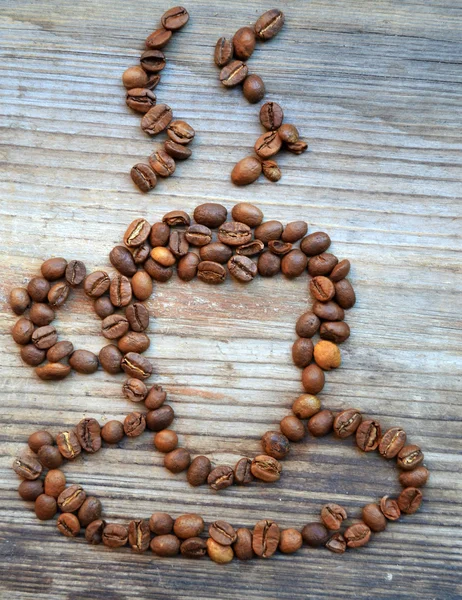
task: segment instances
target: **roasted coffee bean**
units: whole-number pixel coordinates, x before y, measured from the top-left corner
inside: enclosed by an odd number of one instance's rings
[[[324,525],[320,523],[316,522],[312,522],[307,524],[302,530],[302,536],[304,541],[308,546],[313,547],[319,547],[325,544],[329,538],[330,533]]]
[[[234,552],[232,548],[228,544],[228,546],[220,544],[212,538],[208,538],[206,544],[207,548],[207,552],[211,560],[219,564],[225,564],[231,562],[234,556]]]
[[[224,37],[220,37],[217,41],[215,48],[214,54],[214,58],[215,64],[219,67],[223,67],[231,61],[233,57],[233,41]]]
[[[367,452],[375,450],[379,444],[381,436],[381,428],[379,423],[373,420],[365,420],[359,425],[356,431],[356,443],[359,448],[364,451]]]
[[[315,232],[308,235],[302,239],[300,246],[301,250],[308,256],[313,256],[324,253],[329,247],[331,243],[330,237],[326,233],[322,232]]]
[[[279,460],[283,459],[289,453],[290,449],[290,445],[289,441],[286,436],[278,431],[267,431],[263,436],[261,440],[262,447],[263,451],[266,455],[270,456]]]
[[[39,478],[42,472],[42,466],[35,456],[30,456],[26,455],[18,458],[13,462],[13,469],[18,475],[24,479],[31,480],[35,480]]]
[[[346,541],[342,534],[337,532],[325,543],[325,547],[333,553],[342,554],[346,551]]]
[[[155,187],[157,183],[157,178],[155,173],[152,168],[148,165],[143,163],[138,163],[133,166],[130,172],[131,179],[140,190],[141,192],[146,193]]]
[[[209,261],[222,264],[227,263],[232,256],[233,252],[231,248],[225,244],[221,242],[213,242],[205,246],[200,248],[200,258],[204,261]],[[238,247],[238,250],[242,248],[245,245]]]
[[[115,444],[119,442],[123,439],[124,435],[124,428],[122,423],[115,420],[111,420],[106,423],[103,427],[101,431],[101,436],[104,441],[110,444]]]
[[[262,240],[265,244],[272,240],[276,240],[280,239],[283,229],[283,225],[279,221],[271,220],[258,226],[255,230],[254,234],[256,239]]]
[[[189,484],[195,487],[205,484],[210,473],[212,469],[211,461],[205,456],[198,456],[193,459],[188,469],[187,477]]]
[[[173,117],[172,110],[167,104],[158,104],[151,108],[143,117],[141,121],[141,127],[144,132],[150,135],[156,135],[166,129],[170,123]]]
[[[333,301],[325,302],[321,302],[315,301],[312,306],[312,310],[320,319],[328,321],[343,321],[345,314],[344,309],[340,307],[337,303]]]
[[[324,372],[318,365],[313,363],[304,368],[302,375],[302,384],[305,391],[309,394],[317,394],[323,390],[325,383],[325,377]]]
[[[38,451],[37,456],[40,462],[45,468],[50,469],[56,469],[61,466],[63,461],[62,456],[59,450],[56,446],[48,445],[43,445]]]
[[[80,373],[87,374],[91,374],[97,371],[99,363],[98,358],[95,354],[89,351],[85,350],[77,350],[72,353],[69,359],[69,365],[76,371]]]
[[[234,552],[236,556],[239,560],[248,560],[252,559],[254,555],[252,545],[252,533],[249,529],[245,528],[239,528],[236,532],[236,541],[233,546]]]
[[[342,279],[334,284],[335,288],[335,300],[342,308],[347,309],[351,308],[356,303],[356,298],[354,290],[350,282],[346,279]]]
[[[158,175],[162,177],[168,177],[175,172],[176,165],[174,160],[164,149],[160,149],[155,152],[149,157],[149,162],[151,167],[156,173]]]
[[[146,334],[139,332],[134,332],[130,331],[125,335],[119,339],[118,346],[122,353],[126,354],[130,352],[141,353],[145,352],[149,348],[150,344],[150,339]]]
[[[227,222],[221,225],[218,232],[218,238],[221,242],[233,247],[248,243],[252,238],[250,227],[242,223],[231,221],[232,222]]]
[[[307,424],[307,428],[310,434],[316,437],[321,437],[331,432],[333,427],[334,416],[331,410],[326,409],[319,412],[310,418]]]
[[[406,471],[411,471],[422,463],[424,459],[424,456],[419,446],[415,445],[408,445],[403,447],[400,451],[397,456],[397,463],[398,467]]]
[[[255,32],[258,37],[264,41],[271,39],[279,33],[284,23],[285,18],[283,12],[277,9],[271,9],[260,16],[255,24]]]
[[[103,369],[107,372],[111,374],[116,374],[121,372],[121,368],[120,364],[123,356],[119,349],[114,344],[110,344],[105,346],[100,350],[99,355],[99,361]]]
[[[101,437],[101,428],[98,422],[92,418],[86,418],[79,422],[76,428],[76,432],[77,438],[83,450],[89,453],[96,453],[101,447],[102,442]]]
[[[173,527],[173,531],[176,536],[181,539],[186,539],[190,538],[197,537],[204,531],[204,522],[201,516],[192,512],[191,514],[186,514],[181,516],[176,519]]]
[[[48,364],[35,368],[35,372],[40,379],[45,380],[59,380],[63,379],[69,375],[71,371],[71,367],[67,365],[60,363],[48,363]]]
[[[188,22],[189,18],[189,12],[184,8],[179,6],[170,9],[166,11],[163,15],[161,19],[161,23],[164,28],[168,30],[174,31],[178,30],[184,26]]]
[[[303,543],[303,539],[301,533],[295,529],[286,529],[281,531],[280,536],[279,546],[278,547],[281,552],[285,554],[291,554],[297,551],[302,547]]]
[[[257,140],[254,146],[255,152],[260,158],[265,160],[270,158],[279,152],[281,148],[282,144],[282,140],[278,135],[277,131],[268,131],[260,136]]]
[[[31,299],[35,302],[44,302],[47,298],[48,292],[50,288],[50,283],[43,277],[33,277],[29,282],[27,287],[27,291]]]
[[[85,532],[85,538],[87,542],[93,545],[97,545],[102,542],[102,538],[103,532],[106,526],[106,522],[103,520],[96,520],[88,525]]]
[[[33,452],[37,452],[42,446],[47,445],[53,445],[54,441],[52,435],[47,431],[43,430],[39,430],[29,436],[28,441],[29,446]]]
[[[347,513],[345,509],[341,506],[334,503],[330,503],[323,506],[321,510],[321,519],[326,527],[330,530],[339,530],[342,525],[343,521],[347,520]]]
[[[136,265],[142,265],[146,261],[149,256],[151,249],[150,244],[146,241],[141,244],[141,245],[134,248],[132,250],[133,259]]]
[[[156,73],[164,69],[165,65],[166,65],[165,56],[160,50],[154,49],[149,49],[142,53],[140,59],[140,63],[142,67],[146,72],[151,73]]]
[[[173,269],[169,267],[164,267],[151,258],[148,258],[144,264],[144,268],[154,281],[164,282],[168,281],[173,275]]]
[[[283,242],[280,240],[269,240],[268,245],[270,251],[279,256],[282,256],[290,252],[292,248],[292,244],[290,243]]]
[[[208,532],[210,537],[218,543],[224,546],[230,546],[236,541],[237,537],[236,531],[234,529],[230,524],[225,521],[219,520],[212,523],[209,527]]]
[[[301,315],[298,319],[296,323],[295,329],[298,336],[305,338],[310,338],[314,336],[317,332],[320,326],[320,321],[318,317],[311,311],[307,311]]]
[[[148,82],[149,78],[148,74],[139,66],[133,66],[126,69],[122,75],[122,80],[124,87],[128,90],[135,88],[142,88],[147,87]]]
[[[168,224],[162,222],[158,222],[152,226],[149,239],[151,244],[153,247],[162,246],[167,246],[170,234],[170,228]]]
[[[272,131],[277,130],[282,125],[283,117],[283,111],[280,105],[274,102],[267,102],[261,106],[259,117],[262,125],[265,129]]]
[[[235,205],[231,211],[233,220],[239,222],[243,223],[247,225],[252,228],[254,228],[261,224],[263,220],[263,212],[256,206],[250,203],[242,202]]]
[[[305,236],[308,230],[308,224],[304,221],[294,221],[286,225],[281,235],[281,239],[285,242],[294,243],[299,240]]]
[[[251,466],[251,472],[254,477],[267,483],[279,480],[282,469],[282,465],[273,457],[266,455],[258,455],[253,460]]]
[[[233,87],[239,84],[244,81],[248,74],[248,69],[247,65],[243,62],[238,60],[234,60],[222,68],[219,78],[222,84],[227,87]]]
[[[17,287],[12,289],[10,293],[9,299],[10,305],[13,311],[17,315],[22,315],[29,306],[31,302],[31,299],[28,292],[26,288]]]
[[[311,279],[309,287],[310,292],[314,299],[320,302],[326,302],[330,300],[334,297],[335,293],[335,289],[334,285],[332,281],[326,277],[322,276],[318,276]]]
[[[35,501],[40,495],[44,493],[43,484],[41,480],[35,480],[31,481],[25,480],[21,482],[18,488],[18,492],[20,496],[23,500],[30,501]]]
[[[396,500],[388,497],[389,496],[384,496],[380,502],[380,508],[385,517],[389,520],[395,521],[400,518],[401,513],[400,509]]]
[[[262,252],[264,248],[264,243],[259,240],[253,240],[244,245],[237,247],[236,252],[238,255],[245,256],[254,256]]]
[[[79,285],[84,281],[86,274],[86,269],[85,264],[81,261],[75,260],[71,260],[68,264],[65,271],[65,277],[67,282],[71,287],[75,287]]]
[[[402,486],[407,487],[419,488],[425,485],[428,479],[429,475],[429,470],[422,466],[420,466],[411,471],[403,472],[399,477],[399,481]]]
[[[63,457],[69,460],[75,459],[81,452],[81,447],[77,437],[74,431],[70,430],[59,433],[56,438],[56,442],[57,446]]]
[[[248,156],[238,162],[234,167],[231,173],[231,179],[234,184],[240,186],[248,185],[256,181],[262,172],[262,164],[255,156]]]
[[[190,466],[191,458],[190,453],[186,449],[182,448],[176,448],[176,449],[166,454],[164,458],[164,465],[167,469],[173,473],[179,473],[185,470]]]
[[[178,226],[188,226],[189,228],[190,222],[190,216],[184,211],[178,210],[174,210],[167,213],[163,216],[163,222],[171,227]]]
[[[181,554],[185,557],[188,558],[198,559],[203,557],[207,552],[207,546],[206,541],[198,537],[195,537],[184,540],[181,544],[180,549]]]
[[[164,148],[166,153],[173,158],[177,160],[185,160],[189,158],[192,154],[191,149],[181,144],[175,142],[170,139],[164,142]]]
[[[53,518],[56,514],[58,509],[56,499],[52,497],[45,494],[42,494],[36,499],[34,508],[36,516],[40,520],[49,520]]]
[[[91,523],[97,520],[101,517],[102,511],[102,505],[99,499],[95,497],[87,497],[81,506],[78,512],[78,518],[80,522],[83,527],[87,527]]]
[[[333,427],[335,435],[340,438],[343,439],[355,433],[362,421],[362,417],[360,411],[354,408],[349,408],[339,413],[335,418]]]
[[[137,272],[137,268],[134,262],[133,257],[130,251],[124,246],[116,246],[110,251],[109,257],[111,264],[123,275],[127,277],[131,277]]]
[[[59,496],[57,501],[58,505],[62,512],[74,512],[78,510],[82,505],[86,498],[86,494],[82,487],[78,484],[74,484],[64,490]]]
[[[74,351],[73,344],[69,341],[63,341],[55,343],[55,345],[48,349],[46,356],[49,362],[58,362],[69,356]]]
[[[184,281],[191,281],[196,276],[197,272],[197,267],[201,260],[198,255],[192,252],[189,252],[179,260],[177,268],[178,277]]]
[[[280,168],[276,161],[272,160],[266,160],[262,162],[262,167],[263,173],[267,179],[273,182],[277,182],[281,179],[282,175]],[[249,78],[249,76],[246,80],[246,83]]]
[[[321,340],[314,347],[313,355],[316,363],[322,370],[331,370],[339,367],[341,363],[341,356],[340,351],[337,345],[329,341]]]
[[[280,427],[281,431],[290,441],[297,442],[302,440],[305,434],[305,430],[303,422],[295,416],[290,415],[283,418],[280,423]]]
[[[295,400],[292,406],[292,410],[296,416],[300,419],[308,419],[320,411],[321,406],[321,402],[317,396],[309,394],[302,394]]]
[[[224,267],[220,264],[215,262],[209,261],[202,261],[198,264],[197,271],[197,277],[202,281],[207,282],[205,283],[219,284],[224,282],[226,278],[226,271]]]
[[[152,431],[160,431],[166,428],[173,422],[174,416],[174,412],[171,406],[167,405],[162,405],[162,406],[154,410],[149,411],[146,416],[147,426]]]
[[[238,59],[245,61],[249,59],[253,52],[255,48],[256,43],[255,34],[252,28],[246,26],[241,28],[234,34],[233,38],[233,42],[234,56]]]
[[[252,281],[257,274],[257,266],[249,257],[236,255],[231,258],[227,263],[228,269],[231,275],[237,280],[241,282],[247,282]]]
[[[55,313],[53,309],[47,304],[43,303],[33,303],[30,309],[29,318],[36,326],[41,327],[48,325],[53,321],[55,317]]]
[[[102,534],[102,538],[103,544],[111,548],[118,548],[126,545],[128,541],[128,528],[124,525],[116,524],[112,524],[110,523],[105,526]]]
[[[187,122],[179,120],[175,120],[168,125],[167,133],[168,137],[174,142],[181,145],[187,145],[194,139],[195,133],[194,129],[190,126]]]
[[[151,107],[155,106],[156,102],[156,94],[150,90],[145,88],[135,88],[127,91],[126,100],[127,106],[132,109],[136,111],[144,114],[149,111]]]
[[[179,553],[180,549],[180,543],[179,539],[175,536],[170,534],[160,534],[153,538],[150,543],[150,547],[153,553],[159,556],[164,557],[170,557],[175,556]]]
[[[45,477],[44,484],[44,489],[46,494],[55,498],[58,498],[66,486],[66,478],[64,474],[61,470],[57,469],[52,469],[48,471]]]
[[[338,259],[333,254],[327,253],[323,253],[318,255],[311,257],[308,263],[308,270],[309,274],[313,277],[320,276],[328,276],[329,274],[338,262]]]
[[[136,332],[140,332],[146,330],[149,324],[149,313],[147,309],[143,304],[139,303],[135,303],[125,309],[125,315],[131,329]]]
[[[348,274],[350,270],[350,263],[346,258],[337,264],[332,271],[329,276],[332,281],[337,282],[345,278]]]
[[[362,518],[365,524],[374,532],[379,532],[384,531],[387,525],[387,522],[385,517],[380,509],[379,504],[372,503],[363,507],[362,512]]]
[[[128,539],[130,547],[135,551],[140,553],[144,552],[149,548],[151,539],[149,525],[146,520],[134,520],[129,523],[128,534]]]
[[[103,320],[102,325],[102,333],[105,338],[110,339],[116,339],[123,336],[127,332],[129,328],[129,323],[126,317],[122,315],[118,314],[114,314],[107,317]]]
[[[266,90],[265,85],[261,77],[255,74],[251,74],[246,77],[243,84],[243,93],[246,99],[252,104],[258,103],[264,97]],[[276,166],[273,170],[269,164],[265,167],[265,163],[263,163],[263,171],[266,177],[272,181],[280,180],[281,174],[279,169],[274,161],[270,161]]]
[[[333,342],[336,344],[342,343],[348,339],[350,335],[350,328],[346,322],[342,321],[336,322],[326,322],[322,324],[319,331],[321,339]]]
[[[138,218],[133,221],[128,227],[125,232],[123,240],[125,245],[130,248],[135,247],[140,245],[147,240],[150,234],[151,228],[150,224],[146,220],[142,218]]]
[[[50,325],[37,328],[32,334],[32,341],[37,348],[44,350],[51,348],[57,341],[57,336],[56,329]]]
[[[283,124],[278,130],[279,136],[284,143],[288,143],[293,144],[299,141],[299,133],[297,129],[294,125],[290,124]],[[303,235],[306,235],[306,230],[305,232]]]
[[[211,230],[207,227],[203,225],[193,225],[188,228],[185,234],[186,239],[191,245],[200,247],[206,245],[210,243],[212,238],[212,234]]]
[[[256,555],[263,558],[268,558],[274,554],[278,547],[280,536],[280,530],[278,526],[274,521],[266,520],[262,520],[257,522],[253,530],[252,545],[253,550]]]
[[[143,271],[139,271],[132,277],[131,288],[133,293],[138,300],[147,300],[151,296],[153,289],[153,283],[151,278],[147,272]]]
[[[29,344],[22,347],[20,351],[20,354],[23,361],[30,366],[36,366],[42,363],[45,359],[46,355],[46,351],[38,349],[34,344]]]
[[[157,432],[154,436],[153,442],[156,449],[163,453],[168,453],[174,450],[178,445],[178,436],[173,430],[165,429],[164,430]]]
[[[290,143],[286,144],[286,146],[287,150],[288,150],[294,154],[298,155],[303,153],[308,149],[308,145],[305,141],[300,140],[294,143]]]
[[[184,256],[188,253],[189,249],[189,245],[186,239],[184,231],[172,230],[169,241],[169,248],[173,255],[178,258]]]
[[[233,484],[234,480],[234,473],[232,468],[226,465],[221,465],[216,467],[212,470],[208,476],[207,481],[208,485],[213,489],[218,491],[226,488]]]
[[[281,264],[281,268],[282,272],[286,277],[291,278],[297,277],[301,275],[305,270],[307,265],[308,260],[305,254],[298,249],[292,250],[282,258]]]
[[[201,225],[214,229],[219,227],[226,221],[227,215],[227,209],[223,205],[216,203],[205,203],[196,207],[193,215],[196,222]]]
[[[137,437],[142,434],[146,427],[146,419],[144,414],[137,412],[133,412],[128,414],[124,420],[123,426],[125,435],[129,437]]]
[[[67,261],[63,258],[59,257],[60,258],[51,258],[45,261],[41,266],[41,272],[44,278],[48,281],[55,281],[64,277],[67,265]]]
[[[57,523],[57,527],[60,532],[67,537],[77,537],[80,532],[80,523],[77,517],[70,513],[64,513],[59,516]]]
[[[245,485],[251,483],[254,479],[254,478],[251,472],[251,468],[252,460],[246,457],[239,459],[234,468],[234,482],[238,485]]]
[[[87,296],[91,298],[97,298],[101,296],[108,291],[111,282],[109,277],[107,273],[103,271],[96,271],[86,277],[84,283],[84,290]]]
[[[403,447],[406,441],[406,432],[400,427],[393,427],[386,431],[383,435],[380,441],[378,449],[380,454],[384,457],[388,459],[394,458],[400,451]]]
[[[70,291],[70,287],[67,283],[63,282],[56,282],[50,289],[47,296],[50,306],[56,308],[62,306],[67,299],[69,295]]]
[[[172,518],[168,513],[157,512],[152,514],[149,521],[149,525],[151,532],[158,536],[163,535],[170,534],[173,528],[174,522]]]
[[[172,36],[172,32],[162,27],[156,30],[149,35],[145,42],[146,47],[152,49],[160,49],[166,46],[170,40]]]
[[[345,530],[343,534],[347,544],[348,548],[356,548],[361,547],[365,545],[369,542],[371,534],[370,529],[365,523],[361,522],[353,525],[349,527]]]
[[[268,251],[261,253],[258,259],[257,266],[259,274],[264,277],[271,277],[275,275],[280,272],[281,264],[281,258]]]

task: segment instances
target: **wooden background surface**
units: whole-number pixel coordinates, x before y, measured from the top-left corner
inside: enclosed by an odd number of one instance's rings
[[[197,129],[193,159],[180,165],[175,176],[147,196],[136,192],[127,174],[132,164],[149,156],[153,143],[139,130],[139,119],[126,108],[119,76],[138,59],[144,40],[169,4],[148,1],[94,0],[3,0],[1,11],[1,92],[0,360],[0,595],[1,599],[179,598],[385,598],[453,599],[461,597],[461,433],[460,223],[461,9],[454,0],[406,1],[323,0],[279,2],[288,19],[279,37],[257,50],[249,65],[267,81],[267,99],[278,100],[309,142],[311,151],[300,157],[280,155],[284,178],[276,185],[263,180],[246,189],[233,188],[228,177],[233,164],[248,153],[260,131],[257,107],[249,105],[238,91],[221,88],[211,56],[216,38],[251,22],[269,6],[263,2],[189,0],[190,23],[167,47],[168,66],[157,95]],[[421,512],[389,526],[368,547],[339,556],[304,548],[298,555],[220,566],[208,561],[169,560],[90,546],[60,537],[53,522],[40,523],[15,491],[19,482],[9,466],[31,432],[45,426],[55,433],[89,415],[103,420],[123,416],[134,407],[119,394],[122,377],[74,375],[63,383],[41,383],[23,363],[8,331],[15,320],[6,303],[9,289],[36,274],[42,260],[54,254],[84,260],[90,269],[109,266],[107,255],[133,218],[144,215],[153,223],[170,209],[191,209],[207,199],[230,207],[239,200],[255,201],[270,219],[307,219],[311,231],[326,230],[334,240],[333,252],[351,259],[358,303],[348,316],[353,334],[343,348],[344,366],[329,377],[322,402],[334,409],[355,405],[387,426],[404,425],[412,441],[422,445],[432,473]],[[258,450],[260,435],[277,424],[301,389],[298,370],[289,361],[295,318],[308,304],[306,280],[288,282],[280,278],[244,286],[229,282],[218,290],[198,282],[157,285],[150,306],[156,317],[150,329],[156,380],[167,387],[181,441],[195,453],[208,453],[217,464]],[[169,476],[147,433],[115,450],[104,450],[94,458],[84,457],[67,469],[70,478],[101,498],[109,520],[149,516],[154,510],[167,509],[175,516],[197,510],[209,522],[221,516],[237,526],[250,526],[263,517],[275,518],[281,526],[301,526],[314,518],[325,501],[342,502],[355,517],[361,505],[399,490],[392,466],[331,439],[294,445],[279,484],[216,492],[188,487],[183,476]],[[59,315],[60,339],[70,338],[76,346],[97,351],[104,343],[89,302],[78,293]]]

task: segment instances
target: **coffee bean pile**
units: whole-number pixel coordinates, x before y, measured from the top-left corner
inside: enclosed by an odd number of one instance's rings
[[[266,178],[273,182],[278,182],[282,175],[277,161],[271,159],[283,148],[297,155],[305,152],[308,148],[308,144],[300,138],[298,130],[293,124],[283,123],[284,116],[282,107],[275,102],[266,102],[260,109],[260,122],[267,131],[258,138],[255,144],[254,149],[257,156],[248,156],[237,163],[232,170],[231,179],[234,184],[241,186],[250,184],[257,180],[262,172]]]
[[[160,73],[166,65],[166,58],[161,49],[167,45],[171,38],[173,33],[182,28],[189,20],[189,15],[186,9],[182,7],[174,7],[165,12],[161,19],[161,27],[150,34],[146,40],[146,51],[140,56],[140,66],[129,67],[122,75],[123,84],[127,90],[126,103],[131,109],[144,114],[141,121],[141,129],[150,136],[154,136],[166,130],[169,139],[149,157],[149,164],[137,163],[131,170],[131,179],[141,191],[146,193],[155,187],[157,183],[157,177],[167,178],[174,173],[176,168],[176,160],[184,160],[190,157],[192,153],[187,145],[193,140],[195,133],[194,129],[186,122],[179,120],[172,121],[173,113],[171,107],[166,104],[157,104],[156,94],[152,90],[156,88],[160,81],[161,77]]]
[[[277,9],[271,9],[259,17],[253,27],[246,26],[239,29],[234,35],[232,39],[224,37],[219,38],[215,46],[214,59],[216,65],[221,69],[219,79],[224,86],[230,88],[242,84],[245,98],[251,103],[258,103],[265,96],[265,86],[261,76],[254,74],[249,74],[247,62],[255,50],[257,39],[264,42],[273,38],[279,33],[284,23],[284,13]]]

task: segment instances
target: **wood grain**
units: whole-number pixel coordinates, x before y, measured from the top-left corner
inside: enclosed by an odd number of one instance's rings
[[[0,17],[1,122],[0,285],[1,402],[0,461],[0,597],[10,599],[246,598],[382,598],[456,599],[461,597],[461,350],[460,294],[462,289],[460,226],[461,9],[457,2],[327,0],[280,2],[287,22],[279,37],[258,48],[248,65],[267,82],[267,99],[277,100],[311,145],[304,156],[281,155],[282,180],[276,185],[262,179],[249,188],[234,188],[228,179],[233,164],[249,153],[260,131],[258,107],[247,104],[240,91],[221,88],[211,56],[216,39],[254,21],[268,6],[262,3],[189,1],[191,21],[166,49],[168,64],[156,94],[197,129],[193,157],[146,197],[136,192],[127,174],[132,165],[151,154],[154,143],[139,130],[139,118],[126,108],[120,77],[125,68],[136,63],[144,41],[168,5],[139,0],[135,4],[118,0],[91,2],[4,0]],[[355,405],[386,426],[403,425],[412,441],[422,445],[431,474],[422,511],[391,525],[366,548],[340,556],[305,548],[294,556],[219,566],[208,561],[170,560],[89,546],[60,537],[53,522],[38,523],[29,504],[20,501],[10,464],[30,433],[45,426],[55,433],[88,415],[103,420],[122,417],[134,407],[120,396],[121,377],[75,375],[62,383],[41,383],[22,362],[8,331],[15,320],[6,303],[9,290],[37,273],[41,260],[54,254],[84,260],[89,268],[108,267],[108,253],[133,218],[143,216],[154,222],[170,209],[191,210],[206,199],[230,206],[243,199],[258,203],[267,218],[308,220],[311,231],[326,230],[333,240],[333,252],[351,260],[358,302],[347,318],[354,334],[343,347],[343,368],[329,375],[323,405],[335,409]],[[306,280],[275,280],[257,280],[246,288],[230,282],[217,290],[199,282],[158,284],[149,305],[155,318],[150,328],[154,380],[164,384],[176,413],[175,426],[183,443],[195,453],[208,453],[216,464],[257,452],[261,435],[278,424],[301,389],[298,370],[289,361],[295,319],[309,303]],[[219,517],[249,527],[262,517],[275,518],[282,527],[298,527],[315,518],[325,501],[342,502],[355,518],[361,505],[399,490],[392,466],[330,439],[294,445],[279,484],[216,492],[190,488],[183,477],[166,474],[149,434],[73,463],[68,477],[102,499],[107,517],[125,520],[166,508],[175,516],[196,510],[209,522]],[[58,316],[61,337],[96,352],[103,345],[98,320],[79,291]]]

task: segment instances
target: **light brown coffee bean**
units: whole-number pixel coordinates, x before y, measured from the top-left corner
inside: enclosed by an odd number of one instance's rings
[[[240,186],[248,185],[256,181],[262,172],[262,164],[255,156],[248,156],[237,163],[234,167],[231,173],[231,179],[234,184]]]
[[[150,135],[156,135],[167,128],[173,117],[172,109],[167,104],[158,104],[151,108],[143,117],[141,121],[141,129],[146,133]]]
[[[248,73],[248,69],[247,65],[243,62],[238,60],[234,60],[223,67],[220,74],[219,78],[222,84],[227,87],[233,87],[241,83],[247,77]]]

